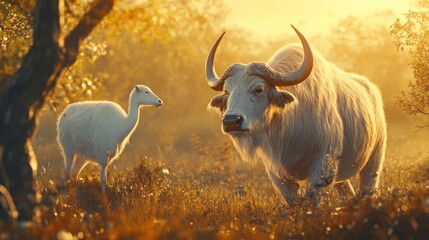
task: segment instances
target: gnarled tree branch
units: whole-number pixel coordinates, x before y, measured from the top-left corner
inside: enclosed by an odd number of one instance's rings
[[[114,4],[114,0],[98,0],[89,11],[85,14],[80,22],[76,26],[69,34],[65,39],[65,44],[66,56],[64,64],[66,68],[67,67],[74,63],[76,60],[79,47],[83,41],[101,21],[111,10]]]

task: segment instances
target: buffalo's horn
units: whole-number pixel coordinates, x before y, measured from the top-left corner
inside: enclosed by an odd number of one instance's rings
[[[224,80],[223,79],[221,80],[216,73],[214,65],[214,59],[215,55],[218,45],[223,37],[225,33],[226,32],[223,32],[212,47],[207,58],[206,63],[206,75],[207,81],[210,87],[214,90],[218,91],[222,91],[223,89]]]
[[[283,74],[276,71],[262,63],[255,64],[252,70],[251,74],[258,76],[264,79],[271,84],[275,86],[286,86],[295,85],[305,80],[310,74],[313,68],[313,55],[310,47],[307,41],[303,35],[292,25],[291,25],[299,37],[303,46],[304,52],[304,60],[299,68],[291,72]]]

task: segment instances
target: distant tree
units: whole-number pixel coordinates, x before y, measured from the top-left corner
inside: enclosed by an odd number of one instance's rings
[[[389,26],[384,23],[394,16],[392,12],[379,12],[379,13],[366,16],[349,16],[339,21],[327,36],[326,45],[329,47],[321,49],[329,60],[337,64],[345,70],[363,75],[367,77],[381,89],[387,117],[389,121],[395,120],[400,112],[395,103],[396,96],[401,89],[401,85],[397,84],[410,75],[406,63],[408,59],[395,51],[395,47],[391,40]]]
[[[34,6],[34,15],[32,31],[33,41],[21,64],[14,62],[4,66],[12,68],[19,67],[17,71],[11,75],[11,79],[3,84],[0,93],[0,150],[1,154],[0,159],[0,183],[8,188],[15,202],[21,220],[27,221],[32,219],[35,206],[37,202],[33,174],[36,165],[36,161],[32,147],[32,139],[39,117],[42,108],[52,94],[60,78],[66,69],[70,67],[77,59],[79,55],[79,48],[83,41],[111,10],[114,4],[114,0],[95,0],[88,5],[84,15],[69,29],[65,29],[63,22],[65,0],[38,0],[35,4],[31,1],[2,1],[0,6],[2,11],[2,22],[1,31],[7,31],[11,27],[15,27],[13,21],[8,25],[6,20],[20,15],[21,7],[25,18],[30,18],[29,14]],[[19,14],[15,12],[8,12],[3,10],[17,5]],[[30,30],[23,27],[24,32]],[[4,48],[4,41],[0,46]],[[3,213],[2,218],[7,217]]]
[[[391,34],[394,38],[394,42],[398,49],[402,50],[407,49],[411,57],[411,63],[410,65],[413,71],[414,79],[409,81],[409,90],[404,92],[397,98],[397,102],[401,108],[411,115],[421,114],[429,116],[429,0],[420,0],[418,3],[418,9],[414,10],[410,10],[405,14],[403,18],[398,18],[391,27]],[[419,126],[420,128],[429,127],[429,125]]]

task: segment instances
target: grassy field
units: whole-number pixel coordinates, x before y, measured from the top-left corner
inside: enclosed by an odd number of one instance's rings
[[[382,176],[380,191],[373,199],[366,199],[358,203],[341,203],[338,199],[335,191],[328,189],[319,208],[315,210],[307,206],[288,207],[274,190],[261,163],[246,163],[241,161],[227,139],[221,143],[205,142],[197,136],[192,137],[193,151],[184,154],[173,151],[166,153],[159,159],[137,156],[132,159],[119,160],[135,162],[132,166],[121,169],[111,169],[108,176],[108,187],[106,196],[101,195],[97,166],[88,166],[78,180],[63,184],[55,168],[44,160],[37,176],[37,184],[43,195],[40,211],[41,220],[36,226],[25,231],[20,230],[15,226],[3,226],[0,238],[35,239],[181,239],[396,239],[426,239],[429,231],[429,155],[423,139],[408,140],[408,135],[391,136],[391,142]],[[47,147],[38,149],[49,156]],[[356,185],[356,178],[352,183]]]

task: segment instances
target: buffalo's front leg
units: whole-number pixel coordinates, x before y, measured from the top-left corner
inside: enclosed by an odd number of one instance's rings
[[[299,185],[297,182],[290,179],[282,179],[272,172],[272,171],[268,170],[268,175],[271,180],[274,187],[283,197],[285,199],[289,206],[292,206],[296,203],[299,198],[298,193]]]
[[[322,193],[325,187],[330,186],[335,180],[337,174],[338,166],[338,160],[328,154],[322,156],[320,161],[314,166],[312,173],[314,173],[310,177],[309,182],[309,186],[306,194],[307,200],[311,201],[314,206],[318,206],[321,201]]]

